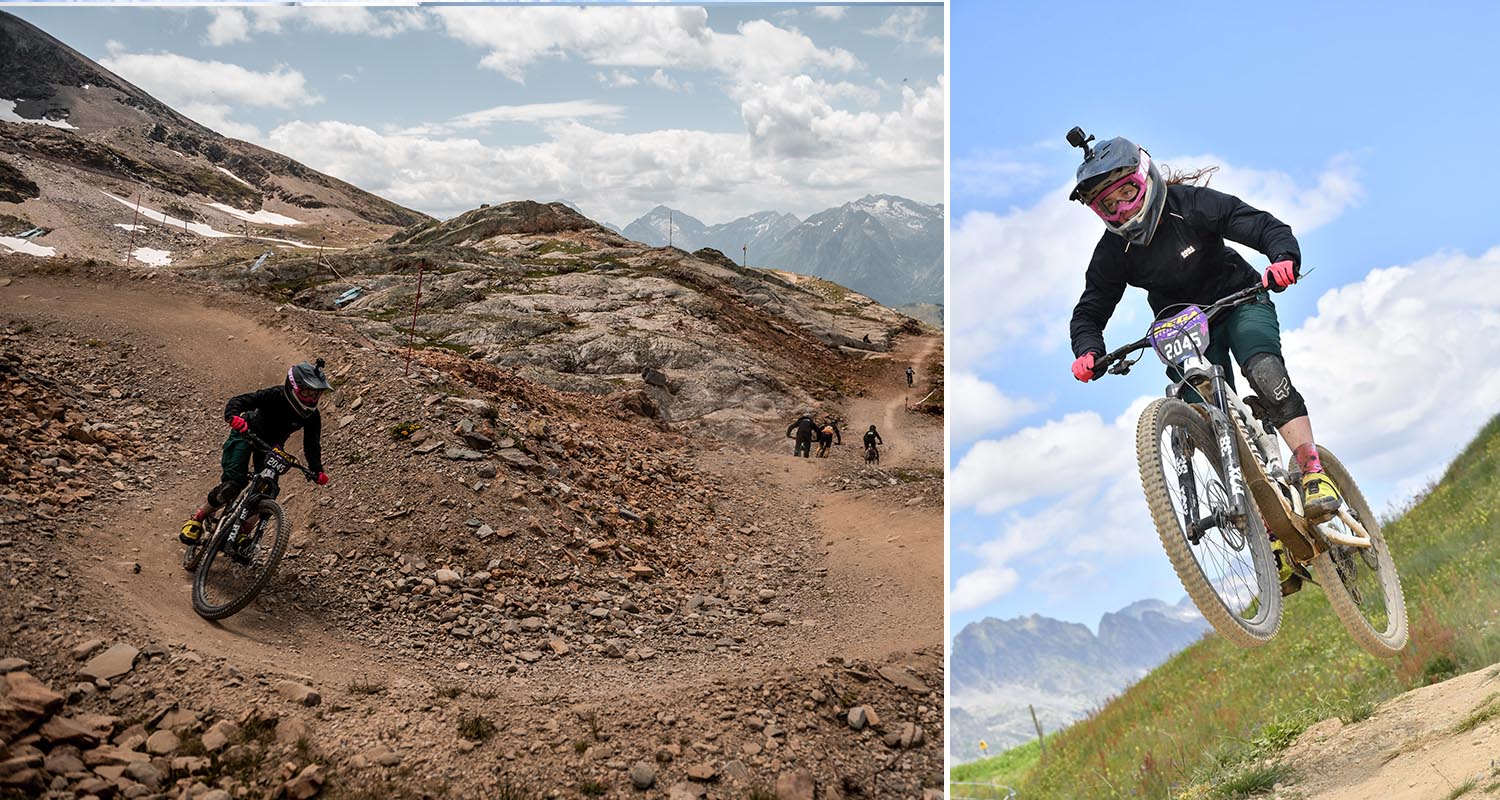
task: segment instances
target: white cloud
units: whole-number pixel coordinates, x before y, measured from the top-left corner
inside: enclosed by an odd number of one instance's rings
[[[1307,400],[1317,440],[1334,448],[1362,484],[1397,484],[1394,493],[1436,477],[1479,427],[1500,410],[1500,364],[1485,355],[1485,344],[1500,337],[1500,295],[1493,289],[1500,276],[1500,246],[1475,257],[1457,253],[1439,253],[1406,266],[1372,270],[1362,281],[1325,292],[1318,300],[1317,314],[1283,335],[1283,349],[1293,381]],[[1376,507],[1400,497],[1370,498]],[[1287,291],[1307,290],[1304,283]]]
[[[950,246],[953,308],[950,316],[955,367],[974,369],[1008,342],[1033,342],[1040,336],[1067,356],[1066,323],[1083,287],[1084,270],[1104,228],[1095,215],[1077,203],[1066,201],[1071,181],[1048,194],[1034,206],[1001,214],[984,211],[967,213],[953,229]],[[1174,165],[1220,164],[1223,168],[1213,179],[1212,187],[1236,195],[1252,205],[1270,211],[1300,235],[1327,223],[1360,199],[1360,189],[1353,163],[1338,157],[1307,187],[1283,173],[1236,167],[1212,156],[1175,159]]]
[[[844,6],[817,6],[810,9],[811,13],[815,16],[825,19],[834,20],[842,19],[846,14],[848,9]]]
[[[901,110],[870,115],[857,141],[825,117],[811,123],[815,132],[801,149],[767,145],[767,140],[739,133],[680,130],[610,133],[578,122],[554,104],[500,107],[504,112],[482,112],[467,121],[476,125],[525,116],[543,122],[547,140],[524,146],[494,147],[473,139],[444,138],[459,129],[455,120],[384,133],[360,126],[336,122],[293,122],[273,130],[262,144],[402,204],[440,215],[457,213],[497,199],[568,197],[601,215],[599,219],[624,223],[652,206],[692,198],[695,217],[728,220],[756,208],[777,208],[804,215],[849,201],[851,194],[880,186],[900,186],[902,194],[931,202],[942,195],[942,84],[921,91],[905,88]],[[594,104],[569,106],[571,110],[607,115],[614,106]],[[829,93],[859,93],[858,86],[828,88]],[[761,106],[773,115],[769,101]]]
[[[282,64],[269,72],[257,72],[237,65],[216,61],[204,61],[172,53],[140,54],[116,52],[100,61],[101,65],[136,84],[157,98],[175,107],[192,103],[206,103],[288,108],[319,103],[322,99],[308,89],[303,74]]]
[[[503,123],[542,123],[560,121],[571,121],[589,118],[616,119],[623,115],[625,109],[620,106],[588,100],[573,100],[556,102],[497,106],[460,115],[442,123],[423,125],[399,130],[401,135],[439,135],[462,131],[484,130]]]
[[[627,67],[674,68],[714,71],[737,80],[763,80],[816,67],[848,72],[861,65],[847,50],[818,48],[807,35],[760,20],[745,21],[735,33],[722,33],[709,27],[707,10],[700,7],[658,6],[650,7],[571,7],[439,8],[432,10],[453,38],[488,50],[479,63],[521,83],[528,68],[542,60],[576,57],[589,64]]]
[[[209,44],[219,46],[250,40],[256,33],[279,34],[289,25],[344,35],[362,35],[380,38],[389,38],[407,31],[426,28],[429,18],[424,12],[415,9],[375,10],[359,6],[257,6],[244,8],[218,8],[210,10],[213,17],[206,31],[206,39]]]
[[[1019,575],[1013,568],[1001,567],[985,567],[968,572],[957,579],[950,593],[950,608],[956,612],[963,612],[988,605],[1013,590],[1019,581]]]
[[[952,439],[956,443],[963,443],[988,433],[1003,429],[1020,417],[1037,410],[1037,404],[1027,399],[1009,397],[994,385],[967,371],[960,370],[951,373],[947,383],[949,402],[948,414]]]
[[[260,131],[256,126],[235,121],[229,118],[234,112],[233,107],[223,104],[204,102],[184,102],[176,108],[182,114],[204,126],[223,135],[248,141],[252,141],[260,137]]]
[[[931,53],[940,53],[944,50],[941,36],[924,36],[922,30],[926,27],[928,19],[928,10],[924,8],[906,8],[890,14],[878,27],[864,31],[869,35],[894,39],[905,45],[920,47]]]
[[[657,68],[648,79],[651,84],[668,91],[675,92],[691,91],[691,83],[685,85],[680,83],[669,75],[663,69]]]
[[[596,72],[596,79],[603,85],[613,88],[618,88],[634,86],[640,83],[639,79],[628,73],[620,70],[613,70],[608,74],[601,72]]]

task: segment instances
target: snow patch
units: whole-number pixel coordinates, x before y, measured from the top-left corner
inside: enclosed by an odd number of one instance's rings
[[[301,225],[301,221],[261,209],[253,213],[244,211],[225,204],[214,202],[205,205],[240,219],[250,222],[282,226]]]
[[[75,126],[61,120],[52,120],[43,118],[35,119],[25,118],[16,113],[17,101],[0,99],[0,121],[22,123],[39,124],[63,129],[78,130]]]
[[[137,225],[128,223],[115,223],[114,226],[131,232],[146,230],[146,226]]]
[[[195,233],[206,238],[235,238],[236,234],[219,231],[206,224],[185,221],[140,205],[139,212],[141,216],[164,224],[173,228]],[[289,240],[257,236],[253,236],[249,238],[283,244],[305,249],[316,249],[315,245]],[[133,210],[137,208],[136,203],[128,199],[120,197],[106,191],[100,190],[106,196]],[[335,248],[324,248],[331,250]]]
[[[136,260],[146,264],[157,266],[166,266],[172,263],[171,255],[170,251],[165,251],[142,247],[144,248],[138,248],[133,252],[133,256]]]
[[[42,257],[50,257],[56,254],[56,248],[38,245],[28,240],[12,237],[0,236],[0,246],[11,252],[17,252]]]
[[[215,165],[215,169],[216,169],[238,182],[250,188],[255,188],[253,185],[238,176],[229,170]]]

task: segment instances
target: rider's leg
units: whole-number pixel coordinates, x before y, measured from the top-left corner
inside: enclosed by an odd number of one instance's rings
[[[221,483],[209,491],[203,505],[185,522],[178,539],[187,544],[197,544],[203,532],[203,522],[215,511],[231,501],[248,483],[247,472],[251,462],[252,450],[249,442],[232,433],[226,440],[221,451]]]
[[[1281,353],[1279,327],[1274,307],[1268,297],[1265,301],[1237,307],[1224,324],[1226,339],[1267,416],[1292,451],[1301,479],[1305,517],[1319,522],[1336,513],[1341,503],[1338,490],[1324,472],[1314,440],[1311,421],[1304,399],[1291,380]]]

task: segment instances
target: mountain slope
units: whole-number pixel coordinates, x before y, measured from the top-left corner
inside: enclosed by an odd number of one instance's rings
[[[961,761],[982,755],[977,742],[984,740],[997,749],[1035,738],[1030,706],[1034,708],[1045,730],[1051,732],[1074,722],[1172,655],[1202,637],[1208,626],[1186,599],[1175,607],[1158,600],[1143,600],[1101,617],[1097,636],[1086,626],[1036,615],[1008,620],[987,619],[966,625],[952,641],[950,697],[954,721],[952,751]]]
[[[1334,716],[1352,720],[1368,715],[1370,706],[1414,687],[1500,662],[1500,586],[1493,578],[1500,570],[1500,551],[1492,545],[1500,535],[1500,515],[1493,513],[1500,496],[1500,419],[1488,423],[1424,498],[1382,528],[1402,579],[1411,621],[1411,642],[1400,658],[1379,662],[1361,651],[1338,623],[1316,586],[1289,597],[1278,638],[1263,647],[1244,651],[1212,635],[1178,654],[1087,720],[1063,731],[1048,746],[1048,761],[1033,770],[1022,788],[1022,796],[1070,797],[1199,796],[1182,787],[1197,783],[1203,792],[1227,779],[1227,772],[1214,766],[1273,756],[1311,723]],[[1292,774],[1280,780],[1295,792],[1298,778]],[[1186,743],[1217,743],[1206,747],[1186,747]]]
[[[0,202],[0,215],[50,231],[34,241],[69,255],[116,258],[131,244],[169,250],[234,247],[239,235],[257,234],[313,247],[368,242],[428,218],[263,148],[220,135],[191,120],[18,17],[0,11],[0,109],[13,105],[17,122],[0,122],[0,166],[17,171],[39,188],[20,202]],[[148,216],[138,220],[132,206],[139,197]]]

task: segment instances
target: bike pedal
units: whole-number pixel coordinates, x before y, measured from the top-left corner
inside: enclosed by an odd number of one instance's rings
[[[1295,573],[1280,583],[1280,590],[1283,597],[1293,594],[1301,590],[1303,581],[1301,577]]]

